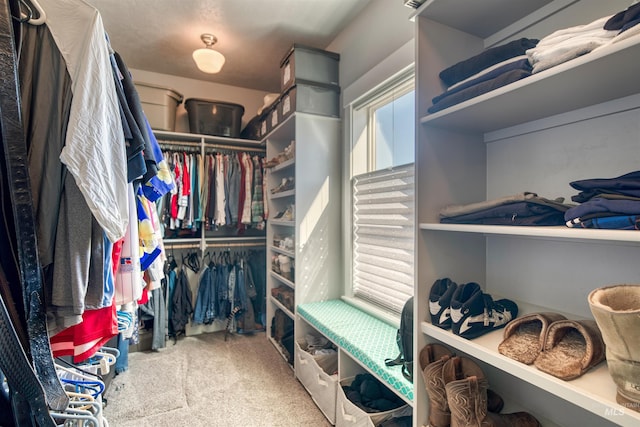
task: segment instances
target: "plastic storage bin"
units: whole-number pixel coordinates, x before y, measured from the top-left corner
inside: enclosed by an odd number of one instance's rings
[[[298,80],[304,80],[319,83],[334,85],[339,85],[339,54],[301,45],[294,44],[281,61],[280,67],[281,73],[281,93],[284,93],[288,88],[297,83]]]
[[[283,94],[278,104],[279,114],[281,122],[294,112],[299,112],[315,114],[334,117],[339,117],[339,102],[340,88],[336,86],[310,82],[306,81],[298,81],[295,86],[291,87],[288,91]]]
[[[331,354],[315,356],[305,351],[306,344],[304,340],[296,342],[295,353],[295,371],[297,377],[306,389],[318,407],[332,424],[335,424],[336,408],[336,400],[338,384],[338,377],[336,373],[338,365],[338,356],[337,352]]]
[[[396,417],[404,416],[412,414],[412,407],[406,404],[398,408],[387,411],[368,413],[363,410],[349,400],[342,389],[342,385],[350,385],[353,381],[355,377],[351,377],[345,379],[340,382],[337,388],[336,411],[335,427],[374,427],[391,418]]]
[[[185,107],[188,113],[190,131],[193,133],[236,138],[240,138],[241,122],[244,112],[244,106],[237,104],[210,100],[193,98],[190,98],[185,101]]]
[[[139,96],[143,110],[152,128],[156,130],[175,131],[176,110],[178,105],[183,101],[183,96],[173,89],[147,83],[135,82],[136,90]]]

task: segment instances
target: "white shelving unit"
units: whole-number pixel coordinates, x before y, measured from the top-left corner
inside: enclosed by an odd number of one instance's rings
[[[298,330],[295,309],[291,312],[276,299],[271,297],[271,289],[283,286],[290,288],[295,292],[295,304],[337,298],[341,295],[340,272],[341,261],[340,228],[341,191],[339,150],[340,128],[340,119],[297,112],[288,117],[264,138],[268,160],[276,157],[295,140],[295,154],[293,158],[284,161],[269,169],[266,175],[270,217],[267,223],[267,268],[272,269],[272,258],[283,254],[291,259],[292,275],[290,280],[271,270],[267,277],[267,336],[270,332],[276,308],[282,310],[294,322],[294,330]],[[281,184],[282,179],[294,178],[295,189],[270,194],[270,190]],[[294,219],[270,219],[286,209],[290,205],[294,206]],[[282,248],[273,241],[285,237],[293,238],[294,245],[291,250]],[[269,336],[271,342],[282,352],[283,345]],[[291,352],[290,362],[294,360],[292,347],[283,353]],[[292,338],[298,338],[297,331]]]
[[[438,72],[485,49],[522,37],[541,38],[559,29],[585,24],[628,8],[630,1],[565,0],[428,0],[415,12],[416,38],[416,109],[417,113],[416,170],[417,243],[415,305],[415,361],[426,342],[439,342],[478,361],[488,377],[490,386],[520,409],[531,412],[546,426],[640,426],[640,414],[615,403],[616,388],[604,362],[573,381],[564,381],[498,354],[497,348],[503,337],[502,329],[469,341],[430,324],[426,301],[433,282],[446,276],[458,283],[477,282],[495,298],[508,298],[518,302],[520,314],[541,311],[563,312],[568,318],[592,318],[586,298],[591,290],[615,283],[639,283],[640,271],[635,266],[640,255],[640,234],[636,231],[571,229],[563,227],[537,227],[440,224],[438,211],[447,205],[473,203],[531,190],[546,198],[564,197],[567,202],[577,192],[568,185],[573,181],[590,178],[611,178],[640,168],[640,83],[636,77],[640,71],[640,37],[632,37],[433,114],[426,114],[432,98],[443,92]],[[422,376],[414,378],[414,426],[427,425],[428,398]]]

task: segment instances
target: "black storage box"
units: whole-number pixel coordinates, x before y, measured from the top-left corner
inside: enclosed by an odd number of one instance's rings
[[[304,80],[312,82],[334,85],[339,85],[339,54],[298,44],[294,44],[281,61],[280,69],[281,79],[281,93],[283,93],[299,80]]]
[[[280,121],[282,121],[294,112],[299,112],[315,114],[334,117],[340,117],[339,102],[340,88],[337,86],[310,82],[298,80],[295,85],[282,95],[278,104]]]
[[[262,115],[256,115],[250,120],[241,132],[240,138],[254,140],[260,140],[262,136],[260,131],[260,127],[262,119]]]
[[[241,129],[241,122],[244,111],[244,106],[237,104],[210,100],[202,99],[190,98],[185,101],[185,107],[188,113],[190,132],[200,134],[239,138]]]

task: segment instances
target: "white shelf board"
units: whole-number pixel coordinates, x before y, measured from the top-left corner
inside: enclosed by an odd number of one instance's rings
[[[497,349],[503,338],[504,329],[500,329],[470,340],[455,335],[449,330],[445,330],[435,326],[428,322],[421,322],[421,329],[424,334],[480,360],[560,398],[585,409],[600,417],[607,418],[612,413],[618,414],[615,418],[615,422],[623,426],[640,426],[640,413],[624,408],[616,402],[616,387],[609,373],[606,362],[601,363],[577,379],[566,381],[540,371],[533,365],[526,365],[500,354]],[[530,313],[545,311],[559,311],[518,302],[519,316]],[[576,319],[575,315],[566,317]]]
[[[295,126],[295,122],[294,117],[296,116],[296,112],[288,117],[269,132],[268,134],[263,137],[262,142],[265,143],[269,138],[274,140],[279,139],[292,139],[291,137],[294,133]]]
[[[295,159],[291,159],[287,160],[271,168],[270,167],[271,172],[276,172],[287,169],[291,168],[295,163]]]
[[[294,227],[295,225],[295,221],[291,220],[291,221],[286,220],[270,219],[267,221],[272,225],[276,225],[290,227]]]
[[[251,149],[264,149],[264,143],[258,140],[253,140],[247,139],[218,136],[190,133],[153,130],[154,134],[159,141],[160,142],[196,142],[198,143],[202,141],[206,144],[231,145]]]
[[[272,245],[270,248],[273,252],[276,252],[281,254],[286,255],[293,259],[295,258],[295,255],[293,251],[286,250]]]
[[[531,76],[429,115],[424,116],[420,120],[424,125],[473,132],[489,132],[595,105],[640,92],[639,66],[640,48],[640,34],[599,49]]]
[[[185,244],[198,243],[200,243],[202,239],[200,238],[165,238],[162,243],[166,246]]]
[[[419,7],[411,17],[420,16],[480,37],[485,38],[499,31],[512,23],[521,19],[540,8],[552,2],[552,0],[486,0],[480,1],[458,0],[428,0]]]
[[[291,189],[293,190],[289,190],[276,193],[271,193],[269,196],[269,198],[273,199],[277,199],[282,198],[295,196],[295,189]]]
[[[270,301],[284,312],[287,316],[293,320],[295,320],[295,315],[279,301],[274,297],[270,295]]]
[[[282,276],[271,270],[270,272],[271,276],[278,280],[280,282],[284,284],[293,289],[295,289],[295,283],[287,279]]]
[[[616,230],[594,229],[572,228],[561,226],[556,226],[552,227],[548,226],[543,227],[533,226],[510,226],[488,225],[461,224],[423,223],[418,227],[423,230],[454,232],[475,233],[489,235],[499,235],[542,238],[567,240],[625,242],[629,242],[640,243],[640,231],[634,230]]]

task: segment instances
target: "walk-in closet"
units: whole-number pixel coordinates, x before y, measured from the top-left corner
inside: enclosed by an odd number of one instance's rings
[[[636,266],[640,248],[640,1],[631,0],[0,0],[0,427],[271,427],[469,427],[473,426],[568,427],[640,426],[640,271]]]

